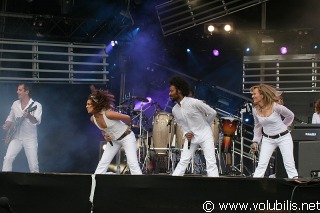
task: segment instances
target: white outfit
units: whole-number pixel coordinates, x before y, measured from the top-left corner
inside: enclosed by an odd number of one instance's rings
[[[319,114],[315,112],[314,114],[313,112],[312,120],[312,124],[320,124],[320,114]]]
[[[132,175],[138,175],[142,174],[138,161],[137,156],[137,152],[136,141],[134,133],[132,132],[120,140],[118,140],[127,130],[128,126],[121,121],[108,119],[105,114],[105,111],[103,111],[103,117],[107,125],[107,128],[100,128],[98,125],[96,120],[94,116],[93,117],[94,122],[97,127],[101,130],[105,131],[107,135],[112,138],[113,147],[109,142],[107,145],[99,162],[95,171],[95,174],[106,174],[109,165],[114,157],[118,152],[122,145],[126,154],[128,166]]]
[[[257,114],[256,108],[253,108],[254,126],[254,136],[253,141],[258,143],[262,142],[258,166],[255,171],[253,177],[264,177],[265,172],[272,154],[278,146],[280,150],[283,158],[284,165],[289,178],[297,177],[298,175],[297,171],[295,167],[295,163],[293,155],[293,141],[290,132],[279,137],[275,139],[269,138],[262,135],[264,131],[264,133],[269,136],[276,136],[288,130],[288,126],[293,122],[294,118],[294,113],[284,106],[276,103],[274,103],[272,107],[273,107],[273,111],[271,115],[267,117],[262,117]],[[282,120],[281,115],[285,118]]]
[[[206,161],[207,176],[212,177],[218,177],[219,175],[215,155],[214,140],[211,125],[213,123],[216,116],[216,111],[202,101],[194,98],[189,97],[185,97],[181,100],[180,105],[176,104],[172,109],[172,113],[183,134],[185,140],[180,160],[172,175],[175,176],[183,176],[192,156],[196,150],[200,145],[203,150]],[[190,149],[188,149],[188,142],[185,137],[185,133],[191,132],[194,136],[191,141]]]
[[[9,144],[6,155],[5,154],[2,171],[12,171],[12,166],[13,162],[20,151],[24,148],[28,163],[30,172],[39,172],[39,166],[37,153],[38,149],[37,131],[37,127],[41,122],[42,110],[42,106],[39,102],[34,102],[32,106],[37,106],[36,110],[29,113],[36,118],[37,122],[38,123],[32,124],[29,119],[25,118],[22,122],[20,127],[14,135],[12,140]],[[18,118],[22,117],[24,112],[30,105],[34,100],[30,99],[26,108],[24,109],[21,108],[21,101],[19,100],[15,101],[12,105],[9,115],[6,120],[13,122]]]

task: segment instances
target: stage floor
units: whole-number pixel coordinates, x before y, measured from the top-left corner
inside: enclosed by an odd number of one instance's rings
[[[102,175],[59,173],[28,173],[0,172],[0,197],[7,197],[14,213],[87,213],[92,212],[96,213],[117,212],[151,213],[172,212],[184,213],[209,212],[310,212],[310,210],[320,211],[319,199],[320,195],[320,182],[316,179],[301,179],[295,180],[291,179],[232,177],[223,176],[215,178],[204,177],[199,175],[189,175],[182,177],[175,177],[163,174],[153,175]],[[93,199],[93,206],[89,199],[92,187],[92,178],[96,184]],[[2,207],[0,212],[5,212]]]

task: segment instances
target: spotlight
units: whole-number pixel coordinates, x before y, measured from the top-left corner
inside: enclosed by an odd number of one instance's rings
[[[318,45],[314,45],[313,49],[314,47],[314,49],[318,49]]]
[[[188,47],[187,52],[189,53],[191,51]]]
[[[250,48],[248,48],[250,47],[246,48],[246,52],[250,52]]]
[[[233,31],[233,26],[232,28],[233,24],[231,23],[208,23],[204,24],[204,30],[206,34],[208,34],[212,35],[214,33],[231,33],[229,32]]]
[[[215,29],[213,25],[209,25],[208,28],[207,28],[210,33],[212,33],[214,30]]]
[[[232,28],[231,29],[231,25],[227,24],[224,26],[224,30],[227,32],[230,32]]]
[[[116,41],[111,41],[111,46],[114,46],[118,44],[118,42]]]
[[[288,51],[286,47],[281,47],[280,49],[280,53],[284,55],[285,53],[286,55]]]
[[[214,49],[212,53],[213,53],[214,56],[219,56],[219,51],[216,49]]]

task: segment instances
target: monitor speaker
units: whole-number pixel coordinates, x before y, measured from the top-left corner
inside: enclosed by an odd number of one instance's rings
[[[298,173],[299,177],[311,177],[311,172],[314,171],[319,171],[320,169],[320,157],[319,153],[320,147],[320,141],[293,141],[294,145],[294,155],[295,163]],[[286,178],[288,177],[283,164],[283,160],[279,148],[277,148],[276,153],[276,177],[279,178]]]

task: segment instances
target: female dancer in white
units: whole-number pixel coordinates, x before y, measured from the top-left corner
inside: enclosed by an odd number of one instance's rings
[[[109,165],[116,154],[122,146],[126,154],[128,166],[132,175],[138,175],[142,174],[140,167],[138,162],[137,155],[136,141],[134,133],[130,129],[130,116],[113,111],[114,107],[114,96],[110,92],[103,90],[98,90],[91,86],[91,93],[88,98],[86,106],[88,113],[92,115],[90,120],[100,129],[106,141],[109,142],[106,147],[95,171],[95,174],[105,174],[107,170]]]
[[[254,123],[254,134],[252,147],[253,151],[258,151],[258,145],[261,141],[261,148],[258,166],[255,171],[253,177],[264,177],[265,172],[272,154],[277,147],[280,149],[287,174],[289,178],[296,178],[298,176],[293,155],[293,141],[290,133],[288,130],[288,126],[294,121],[294,113],[283,105],[281,95],[283,93],[278,91],[270,85],[260,84],[262,85],[257,85],[250,88],[252,95],[254,107],[253,111]]]

